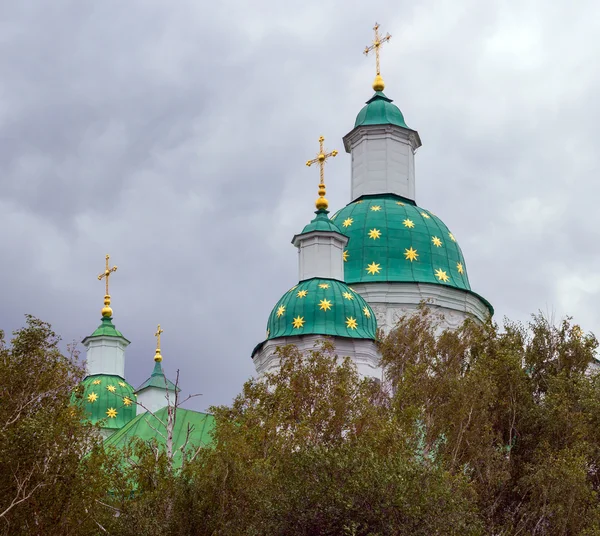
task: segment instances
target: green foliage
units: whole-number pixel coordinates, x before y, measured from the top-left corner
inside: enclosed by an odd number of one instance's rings
[[[58,340],[48,324],[27,316],[27,325],[15,333],[10,345],[5,342],[4,334],[0,331],[0,534],[23,535],[55,533],[68,534],[89,533],[95,525],[85,508],[92,502],[90,488],[86,485],[80,460],[93,443],[93,431],[82,423],[80,410],[69,404],[73,391],[84,374],[74,357],[63,357],[57,346]]]
[[[151,534],[148,522],[165,533],[182,534],[325,534],[388,535],[481,534],[481,526],[472,505],[472,492],[466,478],[461,474],[451,475],[443,467],[424,463],[416,454],[415,425],[398,423],[392,410],[392,400],[374,380],[361,380],[349,360],[339,361],[328,344],[304,357],[293,346],[281,349],[282,370],[259,381],[249,380],[231,407],[213,408],[216,421],[213,448],[203,450],[174,480],[163,475],[155,480],[144,477],[155,468],[150,451],[128,475],[144,486],[134,502],[120,501],[119,533],[132,533],[139,522]],[[153,511],[152,521],[142,519],[139,514]]]
[[[397,414],[420,420],[423,426],[424,453],[435,451],[435,460],[453,474],[465,474],[475,492],[477,506],[487,534],[518,535],[597,534],[600,529],[600,509],[597,497],[600,437],[599,432],[600,387],[594,357],[598,344],[594,336],[585,334],[567,318],[556,327],[540,316],[534,316],[528,326],[507,322],[501,332],[495,325],[480,326],[467,322],[458,331],[441,333],[435,317],[425,308],[420,315],[403,319],[382,346],[382,360],[395,393],[394,402]]]
[[[6,432],[0,436],[0,506],[5,510],[23,482],[32,493],[2,516],[6,534],[14,534],[225,535],[340,535],[373,536],[397,535],[600,536],[600,380],[594,358],[598,342],[567,319],[555,326],[539,315],[528,324],[480,325],[468,322],[454,332],[442,330],[435,315],[425,307],[419,314],[401,319],[396,328],[381,344],[385,382],[359,378],[350,360],[338,358],[328,342],[303,356],[294,346],[280,349],[281,370],[260,380],[249,380],[231,405],[212,408],[216,420],[212,447],[188,451],[183,466],[175,469],[164,449],[154,442],[134,441],[123,449],[108,449],[92,441],[92,429],[83,425],[77,408],[69,408],[69,395],[83,373],[71,359],[61,356],[49,327],[31,318],[7,348],[2,342],[0,424]]]

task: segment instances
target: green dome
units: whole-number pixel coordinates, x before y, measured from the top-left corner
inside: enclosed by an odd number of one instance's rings
[[[119,429],[133,419],[136,415],[136,406],[134,388],[119,376],[99,374],[86,377],[78,388],[78,394],[81,398],[84,410],[93,424],[102,421],[101,428]]]
[[[305,234],[314,231],[321,231],[336,232],[340,234],[343,234],[341,230],[328,218],[329,211],[325,210],[318,210],[315,212],[316,216],[309,224],[307,224],[304,228],[300,234]]]
[[[390,124],[409,129],[406,124],[402,113],[396,105],[392,104],[392,100],[386,97],[383,92],[378,91],[374,95],[359,112],[355,122],[355,127],[366,125],[381,125]]]
[[[432,213],[417,206],[412,202],[392,194],[383,194],[364,197],[351,203],[336,213],[332,218],[349,240],[344,256],[345,264],[345,281],[349,284],[375,282],[402,282],[438,284],[471,291],[463,254],[454,236],[442,221]]]
[[[103,336],[120,337],[126,340],[120,331],[118,331],[112,322],[112,318],[108,317],[102,317],[100,326],[89,336],[85,338],[84,342],[88,339],[92,337]]]
[[[331,279],[315,278],[301,282],[285,293],[275,306],[270,315],[267,326],[267,340],[287,336],[314,334],[364,339],[375,339],[377,330],[375,315],[365,300],[343,282]]]

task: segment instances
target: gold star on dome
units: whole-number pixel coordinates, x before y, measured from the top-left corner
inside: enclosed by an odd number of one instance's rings
[[[116,391],[116,387],[113,385],[109,385],[105,388],[108,388],[106,389],[112,393],[114,393]]]
[[[124,396],[123,401],[124,406],[128,406],[132,405],[132,401],[129,397],[125,397]]]
[[[353,300],[354,298],[354,297],[351,293],[347,292],[344,292],[343,295],[344,298],[348,300]]]
[[[98,395],[94,392],[92,392],[87,396],[87,400],[92,403],[96,401],[98,399]]]
[[[295,318],[294,318],[292,323],[294,328],[297,329],[298,329],[302,328],[305,322],[304,318],[299,316]]]
[[[299,298],[305,298],[308,292],[307,290],[301,290],[295,295]]]
[[[358,204],[362,204],[363,202],[363,200],[359,200],[355,202]]]
[[[380,272],[381,271],[380,264],[375,264],[377,263],[373,262],[365,269],[369,272],[368,273],[372,275]]]
[[[421,212],[422,217],[427,218],[425,219],[430,219],[430,217],[427,213],[423,212]]]
[[[440,247],[442,246],[442,242],[437,236],[433,236],[432,238],[432,242],[436,247]]]
[[[322,284],[318,284],[319,288],[323,289],[327,289],[329,288],[329,284],[323,283]]]
[[[106,412],[106,413],[109,418],[116,418],[117,414],[118,414],[116,409],[114,408],[109,408]]]
[[[352,220],[354,219],[349,217],[343,221],[342,225],[347,228],[347,227],[351,226],[354,220]]]
[[[329,300],[323,299],[319,302],[319,305],[320,309],[326,311],[330,309],[331,309],[331,303]]]
[[[404,203],[400,202],[396,202],[397,205],[401,206],[405,206]]]
[[[368,235],[370,238],[375,240],[380,238],[381,234],[380,230],[376,229],[373,229],[369,231]]]
[[[266,333],[266,337],[268,340],[270,333],[270,329],[267,328]]]
[[[405,253],[404,253],[406,260],[408,260],[411,262],[417,260],[418,256],[417,250],[413,249],[411,245],[410,249],[405,249]]]
[[[456,240],[453,234],[452,233],[448,233],[450,239],[454,242],[456,242]]]
[[[347,250],[343,252],[343,261],[346,262],[348,260],[349,256],[349,254]]]
[[[353,330],[357,328],[357,322],[355,318],[351,317],[347,317],[346,322],[347,328],[351,329]]]
[[[277,310],[276,313],[276,314],[278,318],[282,316],[285,312],[286,308],[284,305],[280,305]]]
[[[367,306],[366,305],[363,309],[363,314],[364,312],[365,317],[370,318],[371,316],[371,314]]]
[[[381,206],[377,205],[374,205],[370,207],[370,210],[373,211],[379,211],[381,210]]]
[[[414,228],[415,226],[414,222],[408,218],[403,221],[403,225],[408,228]]]
[[[446,272],[440,269],[436,269],[435,274],[436,276],[440,281],[447,282],[449,281],[449,277]]]
[[[122,387],[126,387],[126,384],[124,382],[120,381],[119,380],[118,385],[120,385]]]
[[[458,262],[457,265],[457,271],[461,274],[465,273],[464,272],[464,268],[462,264],[463,263]]]
[[[287,292],[292,292],[299,286],[297,285],[295,286],[288,290],[290,291]]]
[[[99,385],[101,384],[101,380],[97,379],[99,380],[95,380],[91,383],[94,385]]]

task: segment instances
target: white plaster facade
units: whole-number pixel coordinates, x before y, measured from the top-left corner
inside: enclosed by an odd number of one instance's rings
[[[86,348],[86,368],[88,376],[99,374],[117,375],[124,379],[125,355],[125,350],[129,343],[124,337],[105,336],[101,335],[84,339],[83,343]]]
[[[370,305],[376,315],[378,326],[386,335],[394,327],[402,316],[415,313],[423,302],[427,303],[434,311],[443,315],[443,319],[440,323],[440,328],[456,329],[468,318],[484,323],[490,317],[490,312],[485,302],[474,294],[463,290],[441,285],[421,283],[380,282],[382,283],[353,283],[352,288],[362,296]]]
[[[154,412],[165,407],[169,404],[173,405],[175,400],[175,390],[168,388],[165,383],[165,387],[160,388],[158,387],[150,386],[136,392],[137,396],[137,414],[143,413],[147,410]]]
[[[373,377],[382,380],[382,371],[379,365],[380,356],[375,342],[367,339],[357,339],[325,336],[321,335],[299,335],[291,337],[283,337],[266,341],[261,348],[253,357],[255,367],[259,376],[267,372],[275,372],[280,366],[280,360],[276,352],[278,347],[289,345],[295,345],[301,352],[306,353],[319,347],[320,341],[332,340],[335,346],[336,355],[340,358],[350,357],[356,366],[359,374],[364,377]]]
[[[343,281],[344,277],[343,254],[344,248],[348,241],[347,237],[339,233],[327,231],[313,231],[308,233],[294,236],[292,243],[298,248],[299,262],[299,281],[315,278],[328,278]]]
[[[417,132],[394,125],[369,125],[357,127],[343,138],[345,150],[351,154],[351,201],[355,200],[363,195],[390,193],[415,201],[415,162],[414,155],[417,148],[421,146],[421,141]]]

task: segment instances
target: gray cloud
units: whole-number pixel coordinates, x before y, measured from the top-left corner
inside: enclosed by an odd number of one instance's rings
[[[297,279],[296,253],[289,240],[311,218],[318,177],[303,164],[316,153],[318,135],[324,134],[329,148],[343,149],[341,141],[370,92],[374,64],[361,55],[376,18],[394,36],[381,57],[386,90],[424,140],[417,159],[417,202],[442,217],[459,240],[467,260],[472,288],[493,302],[498,315],[524,319],[537,308],[574,316],[587,329],[595,330],[600,320],[596,303],[600,289],[597,230],[600,226],[597,141],[600,137],[596,56],[600,38],[600,6],[586,0],[576,10],[565,0],[548,4],[535,0],[483,3],[474,0],[409,2],[381,1],[374,10],[368,3],[333,1],[300,3],[224,1],[216,5],[182,0],[174,4],[148,1],[85,3],[66,0],[49,3],[16,2],[0,5],[0,112],[1,220],[3,305],[0,309],[0,325],[9,331],[21,325],[26,312],[50,321],[66,341],[86,337],[98,323],[104,289],[96,279],[107,251],[119,268],[111,284],[116,324],[132,342],[127,356],[127,378],[136,386],[151,373],[155,325],[162,323],[164,365],[171,377],[179,367],[184,391],[205,393],[194,407],[228,402],[253,370],[249,352],[262,337],[271,306]],[[328,197],[334,210],[348,203],[350,159],[343,151],[327,168]]]

